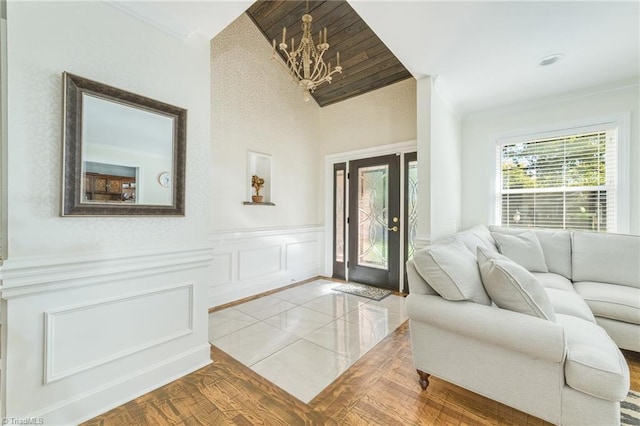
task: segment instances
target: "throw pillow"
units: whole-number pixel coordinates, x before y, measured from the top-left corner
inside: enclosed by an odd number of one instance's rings
[[[459,232],[451,236],[451,239],[462,242],[472,254],[476,254],[476,248],[479,246],[486,247],[483,242],[479,237],[475,235],[471,232],[467,230],[468,231]]]
[[[491,249],[496,250],[495,240],[492,237],[491,233],[488,228],[484,225],[475,225],[468,229],[472,233],[478,237],[483,243],[484,247]],[[475,255],[475,249],[474,252]]]
[[[526,231],[515,235],[492,232],[492,235],[501,254],[504,255],[523,267],[532,272],[548,272],[548,270],[541,245],[536,235],[533,231]]]
[[[414,252],[413,261],[417,271],[438,294],[445,299],[453,301],[471,301],[481,304],[490,305],[491,301],[484,288],[476,260],[474,254],[470,252],[461,241],[447,240]]]
[[[501,308],[549,320],[555,322],[555,313],[550,300],[543,287],[530,272],[503,255],[478,247],[477,252],[478,264],[485,289],[496,305]]]

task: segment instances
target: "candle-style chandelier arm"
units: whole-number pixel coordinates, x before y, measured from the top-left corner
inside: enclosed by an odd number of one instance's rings
[[[330,68],[324,63],[323,56],[327,49],[319,49],[320,53],[316,54],[319,59],[315,62],[314,70],[310,79],[314,80],[320,76],[324,75],[325,78],[327,73]]]
[[[326,82],[331,83],[333,74],[342,72],[339,53],[337,53],[337,64],[332,70],[331,63],[325,63],[323,56],[330,46],[327,40],[327,28],[319,32],[318,37],[318,45],[314,44],[311,29],[312,16],[307,12],[302,18],[302,35],[299,43],[296,49],[294,37],[291,40],[291,51],[286,43],[286,27],[283,28],[282,37],[282,42],[277,45],[285,59],[288,72],[295,78],[299,80],[299,84],[305,92],[305,99],[308,99],[308,93],[313,93],[317,87]],[[276,42],[274,38],[273,43],[273,58],[277,58],[276,49]]]
[[[313,52],[316,54],[310,56],[318,58],[316,61],[308,61],[315,63],[312,72],[310,67],[305,68],[305,62],[302,47],[293,52],[287,51],[287,45],[281,43],[280,48],[287,59],[287,70],[296,78],[300,80],[307,80],[313,82],[315,86],[309,90],[312,91],[323,82],[331,82],[331,76],[336,73],[340,73],[343,67],[337,66],[331,71],[331,63],[324,63],[323,56],[326,50],[320,50],[319,54],[314,48]],[[296,58],[300,58],[299,62]]]

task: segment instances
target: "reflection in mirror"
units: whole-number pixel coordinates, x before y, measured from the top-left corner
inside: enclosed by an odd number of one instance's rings
[[[122,202],[155,205],[171,205],[172,186],[164,187],[157,178],[166,171],[172,170],[173,155],[173,118],[109,101],[83,93],[83,120],[82,139],[84,188],[85,202]],[[130,191],[132,184],[137,191]]]
[[[138,167],[119,166],[111,164],[98,163],[87,161],[82,163],[84,168],[83,175],[83,186],[84,202],[124,202],[134,204],[140,199],[136,195],[136,184],[138,173]]]
[[[64,73],[65,117],[63,215],[184,215],[184,178],[185,162],[186,110],[76,76]]]

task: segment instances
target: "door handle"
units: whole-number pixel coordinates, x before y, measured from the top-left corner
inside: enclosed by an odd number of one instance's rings
[[[399,230],[398,226],[394,226],[392,227],[387,229],[390,231],[394,232],[398,232],[398,228]]]

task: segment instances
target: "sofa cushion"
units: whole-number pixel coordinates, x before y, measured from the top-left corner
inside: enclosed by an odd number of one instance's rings
[[[640,288],[640,236],[613,234],[605,234],[574,231],[572,237],[572,252],[573,274],[571,279],[575,282],[584,281],[599,282],[624,285]]]
[[[586,302],[595,316],[607,318],[622,321],[633,324],[640,324],[640,289],[633,287],[613,284],[593,282],[576,282],[575,287],[577,292]]]
[[[477,257],[483,283],[489,295],[498,307],[538,317],[544,319],[555,321],[555,316],[552,305],[544,289],[531,273],[505,256],[479,247]]]
[[[571,251],[571,232],[563,230],[540,230],[536,229],[534,231],[540,243],[545,257],[545,261],[549,271],[563,276],[570,280],[572,276]]]
[[[560,290],[575,292],[573,285],[570,280],[561,275],[549,272],[548,273],[538,272],[532,272],[532,273],[544,288],[552,288]]]
[[[602,328],[596,324],[572,316],[557,314],[557,323],[564,325],[567,342],[567,357],[565,361],[565,378],[567,385],[574,389],[596,397],[613,401],[621,401],[626,397],[629,387],[629,370],[626,362],[616,345]]]
[[[549,271],[563,276],[568,279],[572,279],[571,250],[571,232],[565,230],[537,229],[531,229],[537,236],[543,251],[547,267]],[[488,227],[492,232],[516,235],[527,231],[527,229],[517,228],[510,228],[492,225]]]
[[[545,288],[545,291],[549,297],[555,313],[569,315],[595,323],[596,321],[592,312],[587,304],[581,296],[574,291],[569,292],[564,290],[549,288]]]
[[[640,328],[638,325],[622,321],[596,316],[596,323],[601,326],[618,346],[621,349],[629,350],[640,353]]]
[[[470,232],[477,236],[484,243],[484,247],[497,251],[497,247],[489,229],[485,225],[479,224],[481,225],[475,225],[469,228],[469,233]],[[476,252],[474,249],[474,255]]]
[[[475,256],[476,254],[476,250],[478,246],[486,248],[491,248],[478,235],[474,233],[470,230],[467,230],[452,234],[451,239],[462,242],[471,253]],[[493,245],[493,251],[498,251],[494,243]]]
[[[529,271],[542,272],[548,272],[548,270],[542,249],[537,237],[532,231],[527,231],[514,235],[499,233],[491,233],[500,252]]]
[[[428,284],[443,298],[452,301],[472,301],[486,305],[490,305],[491,301],[483,286],[475,256],[467,248],[462,242],[449,239],[416,251],[413,257],[413,261],[417,271]]]

